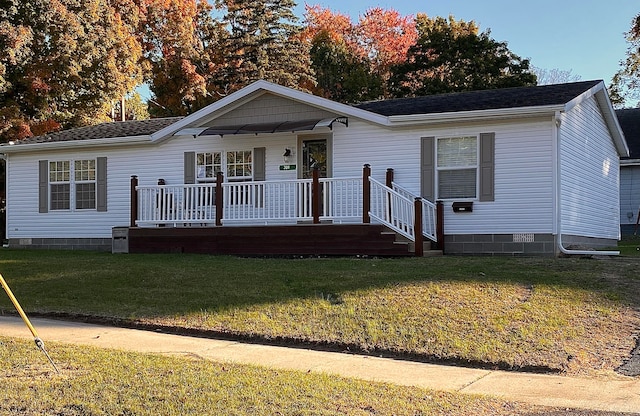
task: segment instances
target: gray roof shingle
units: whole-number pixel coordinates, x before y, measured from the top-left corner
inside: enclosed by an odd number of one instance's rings
[[[536,106],[559,105],[564,104],[598,84],[599,80],[581,82],[528,87],[519,87],[433,95],[411,98],[404,98],[362,103],[355,107],[386,116],[445,113],[454,112],[512,108]]]
[[[91,126],[80,127],[28,138],[19,141],[19,144],[27,144],[96,139],[122,137],[142,136],[152,134],[174,123],[183,117],[173,117],[171,118],[162,118],[142,120],[132,120],[121,122],[109,122]]]
[[[640,159],[640,108],[633,108],[629,109],[624,109],[616,110],[616,115],[618,119],[620,126],[624,133],[629,150],[630,155],[629,159]]]

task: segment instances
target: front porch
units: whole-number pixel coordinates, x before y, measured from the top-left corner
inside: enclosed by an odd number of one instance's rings
[[[316,170],[310,179],[281,181],[225,182],[220,172],[215,183],[194,184],[139,186],[137,176],[131,178],[131,222],[127,232],[127,252],[136,253],[165,252],[182,252],[245,255],[348,255],[381,256],[424,255],[426,249],[435,248],[443,251],[442,206],[413,195],[393,181],[393,169],[387,169],[385,184],[371,178],[371,168],[365,164],[360,178],[320,178]]]

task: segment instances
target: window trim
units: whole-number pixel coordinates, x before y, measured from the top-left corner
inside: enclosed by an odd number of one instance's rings
[[[77,159],[59,159],[46,161],[46,170],[47,212],[53,211],[58,212],[73,212],[80,211],[84,212],[91,211],[98,211],[98,184],[99,180],[98,175],[98,158],[81,158]],[[68,208],[57,209],[52,207],[52,194],[51,185],[69,185],[69,191]],[[93,197],[93,208],[78,208],[77,189],[78,184],[94,184]],[[54,163],[68,163],[69,167],[69,176],[67,181],[51,181],[51,175],[52,171],[50,165]],[[76,179],[76,162],[93,161],[93,179]]]

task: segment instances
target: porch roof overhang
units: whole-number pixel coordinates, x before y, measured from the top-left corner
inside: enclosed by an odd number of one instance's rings
[[[209,136],[216,135],[220,136],[229,135],[254,134],[263,134],[304,131],[310,131],[320,127],[324,127],[333,128],[333,124],[337,122],[342,124],[348,126],[348,117],[332,117],[321,119],[310,119],[294,121],[243,124],[207,127],[185,128],[179,130],[173,134],[174,136],[189,135],[194,137],[201,136]]]

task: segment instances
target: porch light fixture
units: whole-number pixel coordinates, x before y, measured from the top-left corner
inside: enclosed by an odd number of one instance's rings
[[[283,157],[287,157],[291,156],[291,152],[292,153],[290,148],[285,148],[285,152],[283,153]]]

